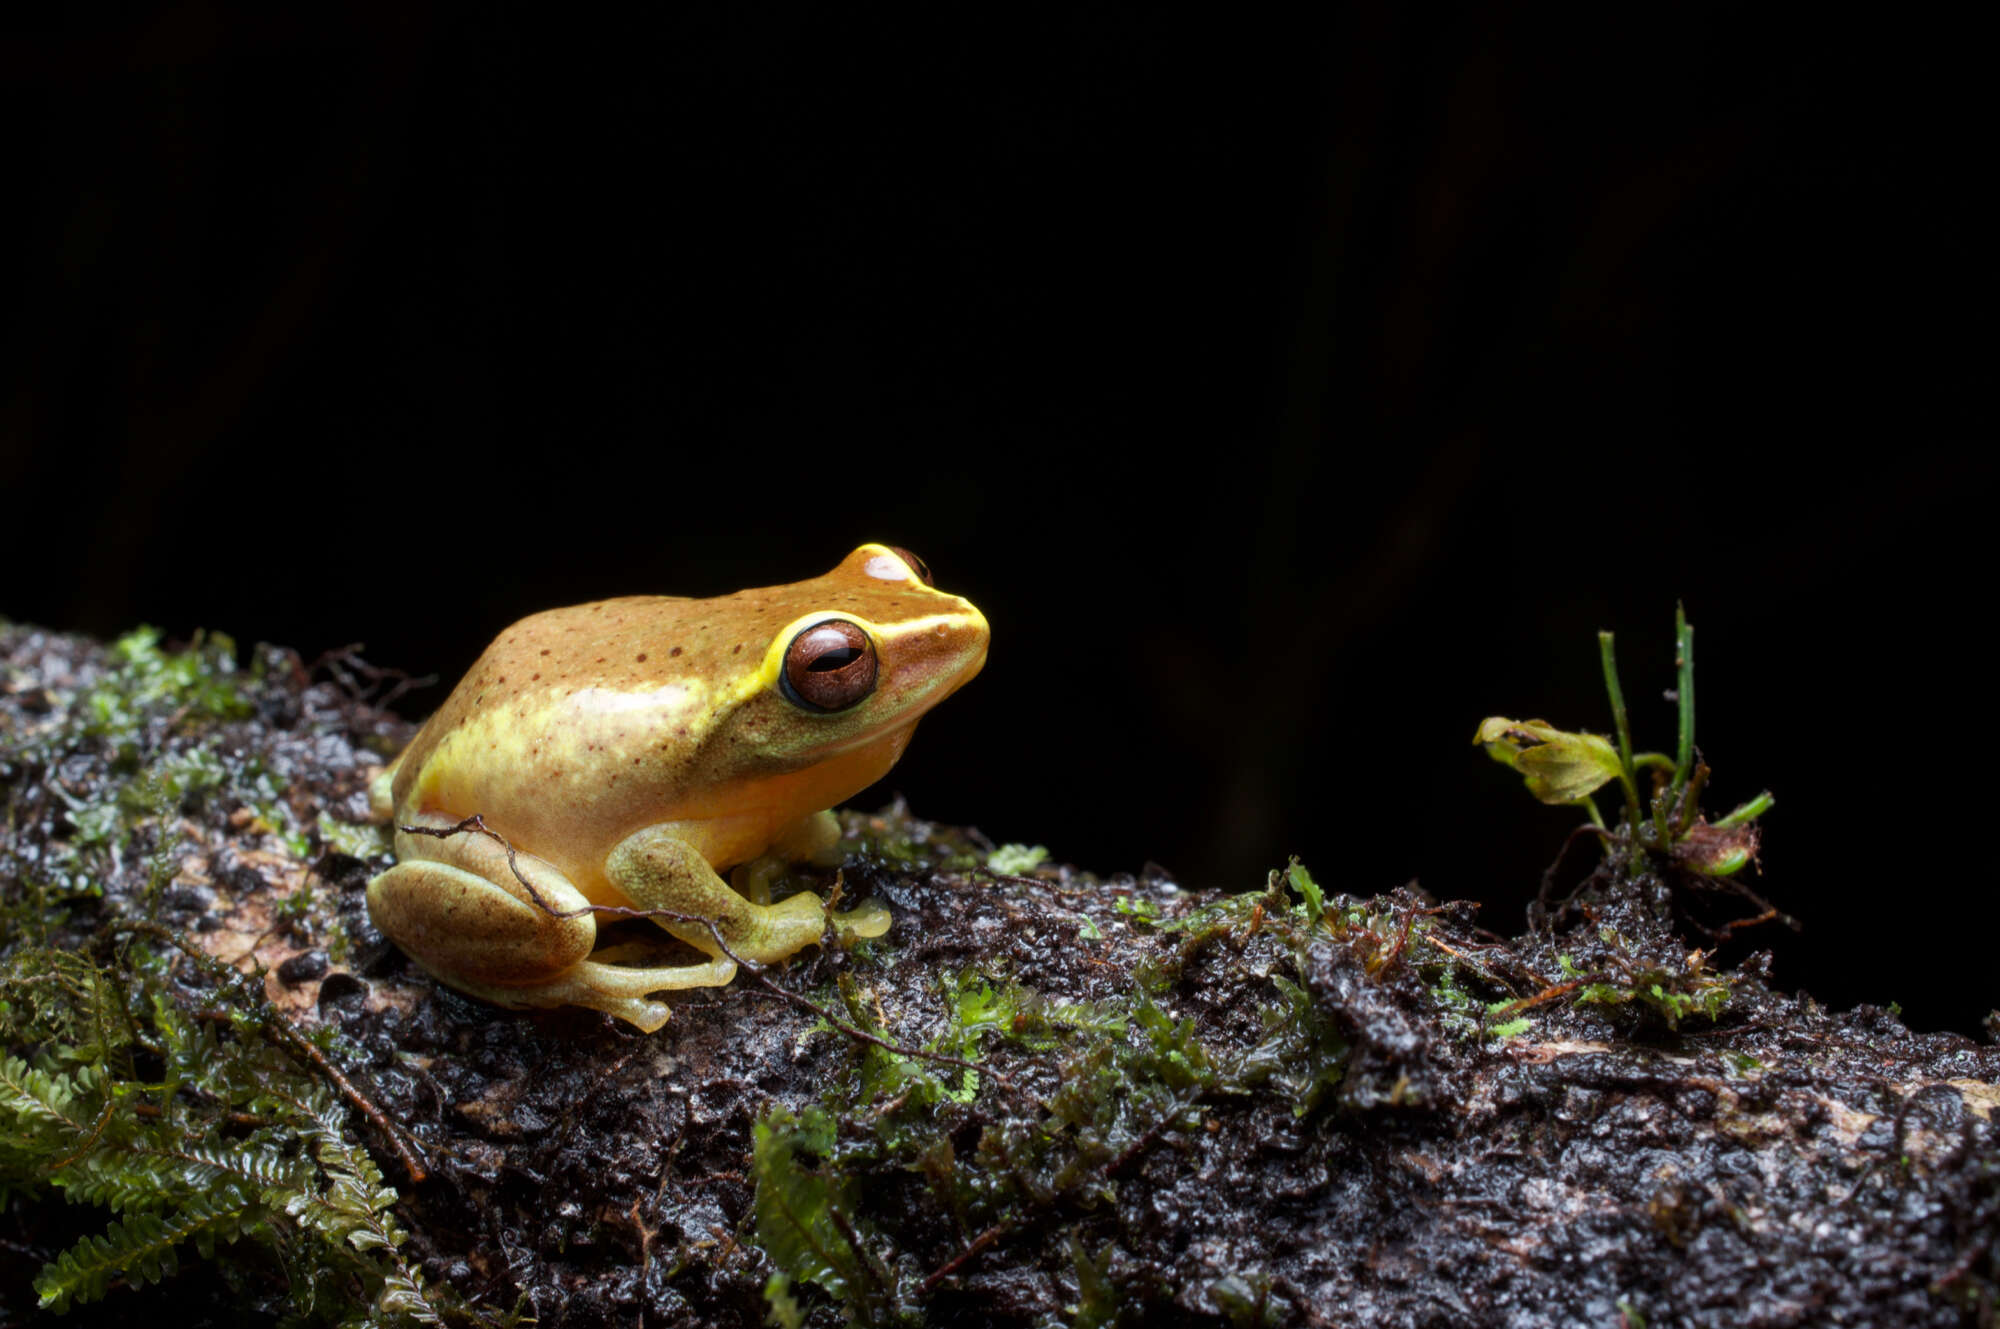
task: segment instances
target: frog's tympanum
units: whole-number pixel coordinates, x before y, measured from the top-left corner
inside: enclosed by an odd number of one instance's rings
[[[769,883],[789,861],[826,861],[840,834],[830,807],[881,778],[901,755],[920,716],[980,671],[988,651],[987,621],[967,600],[935,589],[923,563],[905,550],[869,543],[817,579],[711,599],[632,596],[536,614],[503,631],[370,791],[379,815],[394,815],[397,864],[370,882],[367,904],[379,928],[442,982],[509,1007],[591,1006],[653,1031],[669,1018],[655,992],[728,983],[736,969],[730,953],[757,963],[776,962],[821,939],[830,915],[810,891],[769,904]],[[665,939],[596,947],[599,914],[589,906],[673,912],[655,923],[709,958],[703,963],[664,964]],[[888,911],[872,901],[829,920],[840,933],[871,938],[888,930]],[[476,815],[492,832],[437,835]],[[735,888],[718,873],[736,866]]]

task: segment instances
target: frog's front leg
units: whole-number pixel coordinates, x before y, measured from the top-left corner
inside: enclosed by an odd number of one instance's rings
[[[510,864],[505,847],[474,830],[437,838],[397,829],[398,864],[371,881],[368,891],[369,912],[382,932],[440,980],[461,991],[509,1007],[553,1007],[572,1004],[605,1011],[650,1032],[666,1022],[670,1008],[644,998],[652,992],[728,983],[736,966],[726,959],[665,968],[629,968],[590,960],[597,927],[588,901],[559,869],[532,855],[518,853]],[[457,825],[451,818],[426,813],[409,824],[443,831]]]
[[[620,843],[606,860],[606,877],[637,906],[712,920],[731,953],[760,964],[775,963],[820,940],[828,920],[824,902],[813,892],[801,892],[773,905],[747,899],[723,880],[688,837],[689,829],[665,824],[643,829]],[[864,937],[882,936],[891,922],[886,909],[870,901],[852,912],[833,915],[832,922],[841,933]],[[708,925],[661,918],[656,920],[666,930],[712,957],[723,953]],[[838,825],[825,813],[800,824],[797,846],[824,852],[838,836]]]

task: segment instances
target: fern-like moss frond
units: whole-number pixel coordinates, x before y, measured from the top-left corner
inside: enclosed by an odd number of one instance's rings
[[[114,1280],[156,1282],[178,1271],[177,1246],[192,1239],[204,1257],[211,1257],[217,1239],[233,1240],[244,1231],[253,1201],[233,1187],[226,1186],[193,1198],[167,1217],[144,1212],[111,1223],[104,1233],[87,1235],[46,1267],[33,1283],[43,1308],[62,1313],[74,1302],[101,1298]]]
[[[0,1057],[0,1112],[7,1116],[0,1119],[0,1127],[6,1130],[9,1144],[17,1138],[24,1143],[31,1137],[50,1130],[82,1133],[89,1129],[88,1117],[75,1112],[78,1085],[71,1076],[42,1070],[17,1057]]]

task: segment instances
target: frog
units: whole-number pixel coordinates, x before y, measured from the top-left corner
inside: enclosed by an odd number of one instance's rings
[[[981,671],[988,655],[989,624],[970,600],[938,589],[927,565],[900,546],[864,543],[822,577],[710,598],[633,595],[536,613],[504,629],[368,790],[375,815],[392,822],[396,863],[369,881],[366,905],[377,928],[433,977],[456,990],[510,1009],[588,1007],[653,1033],[670,1018],[662,993],[729,984],[741,962],[778,964],[828,936],[859,940],[884,935],[892,919],[879,900],[839,913],[810,889],[771,902],[772,882],[796,862],[836,866],[841,828],[831,808],[881,779],[902,756],[921,717]],[[599,918],[649,917],[642,940],[599,943]],[[678,940],[702,959],[670,964]]]

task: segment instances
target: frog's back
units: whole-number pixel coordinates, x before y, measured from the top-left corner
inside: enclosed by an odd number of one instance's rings
[[[437,811],[461,817],[475,811],[522,825],[529,805],[561,806],[564,779],[603,761],[578,759],[581,752],[601,753],[607,745],[631,746],[654,784],[672,778],[670,754],[662,749],[657,736],[687,738],[720,703],[716,683],[757,667],[768,640],[797,610],[765,591],[753,590],[711,599],[638,595],[545,611],[513,623],[488,647],[400,757],[392,775],[391,806],[400,812]]]

